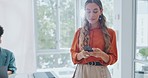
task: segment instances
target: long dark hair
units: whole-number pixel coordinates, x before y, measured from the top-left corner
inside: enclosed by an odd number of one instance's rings
[[[105,46],[104,51],[107,52],[108,52],[108,51],[110,48],[110,36],[107,30],[106,19],[106,18],[103,14],[103,12],[99,17],[99,19],[98,19],[101,27],[100,27],[103,34],[103,37],[105,41]],[[89,45],[89,35],[90,25],[87,19],[86,18],[85,16],[84,22],[84,26],[82,28],[80,32],[79,45],[80,48],[84,47],[85,45]],[[93,3],[97,4],[100,8],[102,10],[103,9],[102,4],[103,3],[99,0],[87,0],[85,3],[85,8],[88,3]]]
[[[4,32],[3,28],[0,24],[0,38]]]

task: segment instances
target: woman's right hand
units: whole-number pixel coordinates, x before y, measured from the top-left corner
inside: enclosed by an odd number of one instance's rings
[[[87,51],[82,50],[81,52],[77,54],[77,60],[81,60],[81,59],[90,57],[89,52]]]

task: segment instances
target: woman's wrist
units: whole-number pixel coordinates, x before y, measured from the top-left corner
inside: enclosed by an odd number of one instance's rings
[[[104,61],[105,62],[107,63],[109,60],[109,55],[104,52],[102,52],[101,55],[101,57]]]
[[[83,59],[81,52],[77,54],[77,60],[79,60]]]

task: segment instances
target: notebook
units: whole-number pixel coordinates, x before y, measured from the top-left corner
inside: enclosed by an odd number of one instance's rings
[[[7,69],[7,67],[5,66],[0,66],[0,78],[8,78]]]

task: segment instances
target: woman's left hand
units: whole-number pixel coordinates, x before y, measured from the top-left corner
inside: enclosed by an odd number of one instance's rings
[[[93,56],[97,58],[102,56],[102,53],[104,53],[101,49],[97,48],[93,48],[93,52],[89,53],[91,57],[92,56]]]
[[[97,58],[102,58],[100,59],[104,60],[104,62],[108,63],[109,59],[109,55],[102,51],[101,49],[97,48],[93,48],[93,52],[90,52],[89,55],[92,56],[96,57]]]

